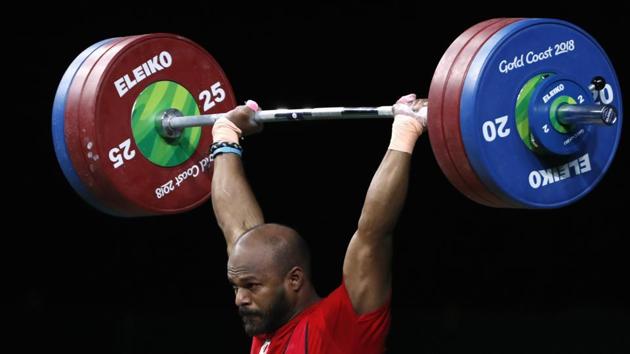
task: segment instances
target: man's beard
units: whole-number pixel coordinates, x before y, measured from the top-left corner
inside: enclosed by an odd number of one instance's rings
[[[290,306],[283,288],[280,291],[272,302],[267,310],[251,310],[244,308],[239,308],[239,314],[242,320],[245,331],[247,335],[252,336],[266,333],[270,333],[274,331],[284,324],[288,317]]]

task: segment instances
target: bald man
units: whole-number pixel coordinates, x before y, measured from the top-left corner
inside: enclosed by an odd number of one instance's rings
[[[297,232],[288,226],[265,223],[262,212],[245,177],[240,157],[242,149],[238,144],[240,137],[260,131],[262,126],[252,118],[259,105],[252,101],[236,108],[214,124],[211,154],[214,160],[214,173],[212,183],[212,201],[215,214],[226,240],[228,253],[227,276],[234,289],[236,305],[246,333],[252,337],[251,354],[299,353],[322,354],[354,353],[369,354],[383,353],[390,320],[392,233],[406,196],[412,150],[418,137],[422,134],[426,124],[426,101],[418,99],[412,94],[400,98],[394,106],[394,120],[390,145],[369,187],[357,228],[348,245],[343,266],[343,279],[339,287],[323,299],[318,295],[310,279],[310,255],[306,242]]]

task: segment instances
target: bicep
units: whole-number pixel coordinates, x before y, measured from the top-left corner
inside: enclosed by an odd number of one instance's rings
[[[353,236],[348,247],[344,261],[343,272],[345,284],[353,306],[356,312],[360,314],[372,311],[380,307],[387,301],[390,294],[391,286],[392,237],[370,237],[361,234],[357,231]]]

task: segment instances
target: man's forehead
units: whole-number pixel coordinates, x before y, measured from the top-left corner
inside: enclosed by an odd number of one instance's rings
[[[255,252],[234,252],[228,259],[227,267],[228,275],[241,277],[248,276],[255,276],[259,277],[262,272],[269,267],[269,257]]]
[[[247,273],[235,273],[229,271],[229,269],[227,274],[228,280],[236,282],[258,281],[260,280],[260,278],[257,274]]]

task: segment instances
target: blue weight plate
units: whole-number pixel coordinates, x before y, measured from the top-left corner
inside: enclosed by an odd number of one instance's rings
[[[59,164],[65,177],[76,192],[93,205],[96,203],[96,198],[84,184],[76,172],[68,152],[65,135],[65,111],[68,91],[73,80],[76,74],[91,54],[98,49],[112,42],[115,38],[100,41],[92,45],[79,54],[71,63],[64,73],[56,91],[52,112],[52,134],[55,153]]]
[[[502,195],[524,208],[553,208],[565,206],[578,200],[591,191],[601,179],[611,164],[620,138],[622,122],[622,102],[619,82],[609,59],[598,43],[582,29],[565,21],[550,19],[528,19],[506,26],[487,41],[477,54],[468,71],[462,92],[460,109],[461,133],[468,157],[477,174],[494,193]],[[579,151],[567,156],[541,155],[531,150],[519,136],[515,118],[517,99],[521,91],[530,80],[543,73],[564,76],[585,89],[595,76],[602,76],[607,82],[606,88],[597,93],[595,101],[616,106],[619,118],[613,127],[593,126]]]

